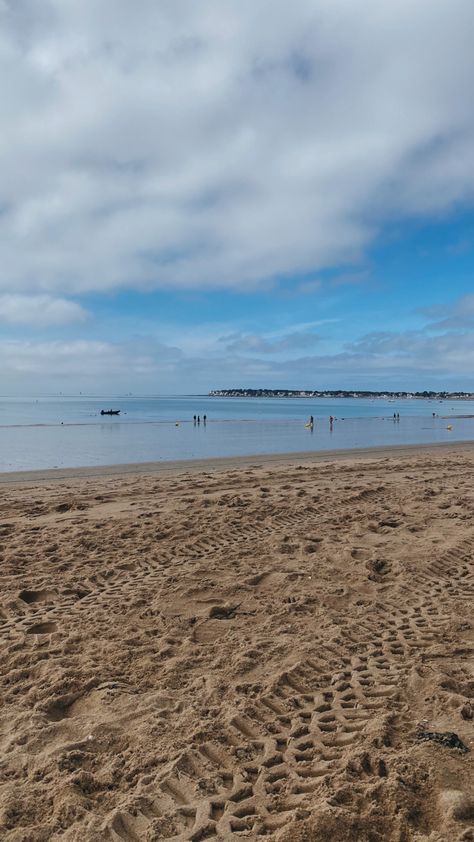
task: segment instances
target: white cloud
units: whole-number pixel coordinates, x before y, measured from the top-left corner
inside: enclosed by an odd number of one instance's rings
[[[88,314],[78,303],[62,298],[55,297],[46,294],[34,295],[7,294],[0,294],[0,321],[15,325],[26,325],[34,327],[45,327],[53,325],[61,325],[84,321]]]
[[[462,296],[450,304],[438,305],[419,309],[420,314],[428,317],[431,321],[425,326],[425,330],[430,332],[434,331],[439,332],[444,330],[453,331],[473,330],[474,326],[474,294],[470,293]]]
[[[137,382],[146,382],[149,388],[157,374],[165,375],[170,372],[174,373],[182,355],[179,349],[164,345],[152,339],[141,338],[133,341],[116,343],[91,340],[54,341],[12,340],[0,340],[0,357],[2,361],[2,378],[4,383],[13,382],[26,383],[37,391],[58,383],[69,389],[88,387],[95,391],[110,391],[110,384],[118,385],[122,388],[133,389]]]
[[[277,337],[271,337],[254,334],[244,334],[240,333],[232,334],[226,337],[222,337],[222,340],[225,344],[226,351],[233,353],[276,355],[283,353],[290,354],[293,352],[314,347],[322,340],[317,334],[307,331],[296,331]]]
[[[125,0],[11,0],[0,5],[0,149],[2,192],[0,212],[1,289],[8,292],[72,294],[120,288],[253,288],[275,278],[358,260],[385,220],[395,216],[447,212],[459,203],[472,202],[474,187],[474,109],[472,104],[474,4],[469,0],[434,3],[430,0],[366,0],[363,9],[351,0],[263,0],[224,4],[220,0],[142,1],[138,6]]]

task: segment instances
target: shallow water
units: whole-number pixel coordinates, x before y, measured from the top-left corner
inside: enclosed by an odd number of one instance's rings
[[[474,415],[474,402],[460,401],[432,402],[412,399],[399,401],[350,399],[253,399],[193,397],[186,396],[151,398],[0,398],[0,471],[23,470],[255,454],[292,452],[467,440],[474,439],[474,417],[459,417]],[[100,417],[100,408],[121,408],[120,417]],[[207,424],[193,425],[193,414],[207,415]],[[304,426],[310,414],[316,419],[313,431]],[[328,421],[330,414],[336,418],[331,431]],[[400,412],[400,421],[394,422],[393,415]],[[452,432],[446,429],[452,423]]]

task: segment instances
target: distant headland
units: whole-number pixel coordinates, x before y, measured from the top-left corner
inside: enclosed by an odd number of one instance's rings
[[[463,392],[433,391],[429,390],[408,392],[404,391],[337,390],[307,390],[238,388],[240,389],[225,389],[213,390],[208,393],[208,397],[269,398],[326,398],[387,399],[391,400],[398,399],[458,400],[474,400],[474,392]]]

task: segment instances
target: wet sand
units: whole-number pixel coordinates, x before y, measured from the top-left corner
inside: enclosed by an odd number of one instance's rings
[[[474,637],[472,627],[474,592],[474,445],[452,445],[331,454],[310,454],[1,475],[0,716],[0,838],[9,842],[75,841],[150,842],[157,840],[270,839],[287,841],[439,842],[474,839],[474,789],[473,756],[474,738]],[[455,732],[454,748],[426,734]]]
[[[242,456],[218,457],[199,459],[187,459],[91,466],[18,471],[0,472],[0,484],[39,483],[46,481],[53,481],[95,477],[100,478],[116,477],[119,479],[127,475],[133,475],[197,473],[222,469],[287,465],[315,464],[329,462],[360,460],[388,457],[394,458],[433,452],[455,453],[470,452],[474,450],[474,441],[453,441],[440,443],[395,445],[378,447],[338,449],[323,451],[308,451],[284,453],[254,454]]]

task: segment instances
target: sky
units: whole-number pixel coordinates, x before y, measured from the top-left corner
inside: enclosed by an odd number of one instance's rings
[[[238,0],[135,0],[0,0],[0,394],[88,393],[179,394],[240,387],[316,389],[442,389],[474,391],[474,188],[474,5],[471,0],[362,0]]]

